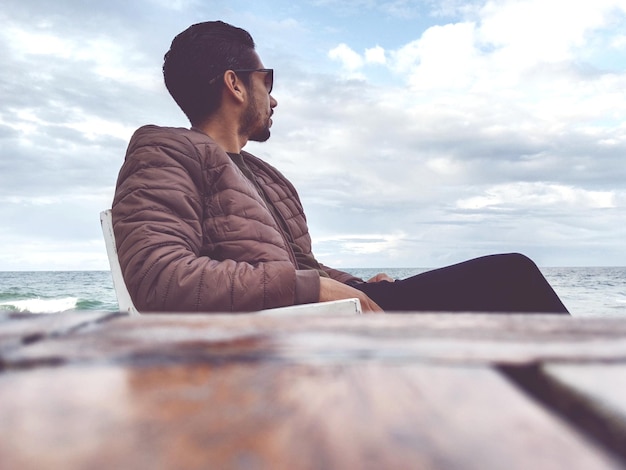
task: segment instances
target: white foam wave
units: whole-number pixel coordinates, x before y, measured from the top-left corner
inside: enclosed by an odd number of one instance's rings
[[[19,312],[40,314],[59,313],[69,310],[76,309],[78,298],[74,297],[65,297],[67,298],[51,299],[29,299],[23,300],[7,301],[0,303],[0,307],[2,307]]]

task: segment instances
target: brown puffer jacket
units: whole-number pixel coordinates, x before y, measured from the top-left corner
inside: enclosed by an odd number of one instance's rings
[[[129,292],[138,311],[223,312],[249,311],[319,301],[319,273],[314,270],[298,270],[293,251],[283,231],[254,186],[221,148],[204,133],[194,130],[145,126],[136,131],[130,142],[118,180],[112,208],[114,230],[120,263]],[[295,188],[279,171],[250,154],[241,152],[266,196],[285,221],[293,240],[304,253],[311,253],[311,242],[304,212]],[[342,282],[357,280],[352,275],[321,266],[329,276]]]

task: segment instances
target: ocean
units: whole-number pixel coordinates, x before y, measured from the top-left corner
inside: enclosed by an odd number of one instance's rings
[[[19,312],[26,312],[34,314],[51,314],[69,311],[117,311],[117,303],[109,271],[0,272],[0,311]],[[573,316],[626,316],[626,267],[569,267],[567,268],[540,268],[543,273],[553,287]],[[400,279],[425,271],[425,268],[378,268],[374,269],[342,268],[366,280],[379,272],[387,272],[391,277]]]

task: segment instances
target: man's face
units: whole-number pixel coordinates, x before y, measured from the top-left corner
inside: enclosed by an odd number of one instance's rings
[[[268,140],[271,134],[270,129],[272,122],[273,108],[277,106],[277,101],[270,95],[269,90],[271,87],[270,78],[267,72],[252,72],[250,78],[250,84],[248,88],[248,103],[241,120],[240,133],[245,136],[251,141],[264,142]],[[259,58],[257,68],[261,69],[264,68]]]

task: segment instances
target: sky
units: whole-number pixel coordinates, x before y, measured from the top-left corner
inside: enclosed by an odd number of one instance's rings
[[[108,266],[98,213],[111,205],[117,176],[132,132],[144,124],[188,127],[187,120],[168,94],[162,82],[162,59],[174,36],[194,23],[220,19],[250,31],[264,65],[275,69],[274,97],[278,100],[270,141],[250,144],[245,148],[280,169],[297,187],[306,212],[316,258],[332,267],[438,267],[491,253],[522,252],[541,266],[625,266],[626,254],[626,0],[420,0],[302,0],[298,1],[112,0],[105,2],[78,0],[4,0],[0,9],[0,218],[0,270],[107,270]]]

